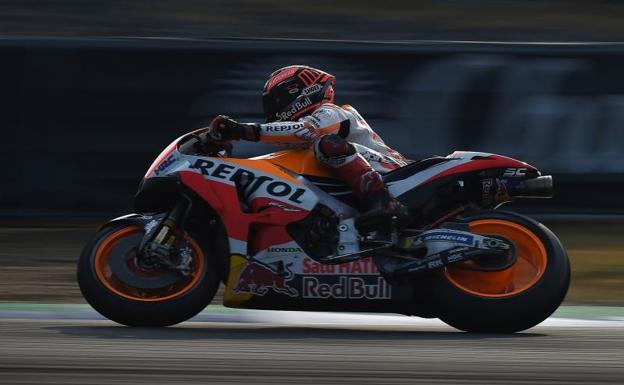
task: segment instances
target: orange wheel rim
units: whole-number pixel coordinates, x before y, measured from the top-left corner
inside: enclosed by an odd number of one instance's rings
[[[98,246],[95,252],[94,266],[97,278],[108,290],[124,298],[136,301],[148,302],[165,301],[179,296],[187,292],[196,285],[200,278],[205,264],[205,256],[196,241],[185,234],[181,235],[183,239],[187,242],[193,253],[193,272],[186,277],[182,276],[179,280],[168,286],[157,289],[144,289],[130,286],[115,277],[109,264],[111,254],[115,247],[123,239],[143,231],[141,227],[135,226],[129,226],[118,230],[108,235]]]
[[[534,286],[544,274],[547,264],[547,254],[544,244],[535,233],[523,226],[510,221],[494,219],[475,220],[469,223],[470,231],[481,235],[503,236],[515,244],[517,259],[515,263],[505,270],[493,272],[479,271],[458,267],[447,267],[443,269],[443,273],[452,284],[464,291],[480,297],[509,297],[527,290]],[[470,264],[469,260],[463,264]]]

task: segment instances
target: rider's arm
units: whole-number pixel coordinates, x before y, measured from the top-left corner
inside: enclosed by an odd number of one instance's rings
[[[260,124],[258,129],[259,135],[259,141],[266,143],[270,143],[282,145],[301,146],[305,146],[311,144],[315,138],[325,134],[338,132],[346,124],[348,124],[348,119],[345,120],[337,110],[328,106],[322,106],[311,114],[296,121],[288,121]]]
[[[348,117],[335,106],[331,105],[323,105],[311,114],[296,121],[286,121],[261,124],[257,123],[240,123],[226,116],[221,115],[215,118],[210,125],[208,133],[213,140],[225,142],[235,140],[257,141],[289,146],[308,146],[318,137],[325,134],[338,132],[349,123]]]

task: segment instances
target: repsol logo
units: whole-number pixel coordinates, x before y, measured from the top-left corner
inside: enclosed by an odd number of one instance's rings
[[[204,159],[198,159],[189,168],[200,170],[202,175],[224,180],[228,180],[239,184],[250,195],[263,186],[269,195],[280,198],[285,198],[294,203],[304,203],[300,200],[306,191],[304,188],[294,188],[289,184],[281,181],[277,181],[271,177],[262,175],[257,177],[253,172],[230,164],[222,163],[216,164],[212,161]]]
[[[292,131],[300,129],[304,127],[303,123],[288,123],[284,124],[276,123],[271,123],[273,124],[268,124],[264,126],[265,131],[268,132],[277,132]]]

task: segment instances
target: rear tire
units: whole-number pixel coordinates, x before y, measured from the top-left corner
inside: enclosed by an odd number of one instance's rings
[[[108,226],[99,231],[95,237],[84,249],[78,263],[77,278],[83,296],[92,307],[106,318],[128,326],[140,326],[157,327],[173,325],[193,317],[207,306],[213,298],[220,282],[216,259],[206,253],[209,249],[203,240],[191,233],[185,234],[193,248],[193,268],[201,267],[201,271],[194,271],[190,278],[180,277],[189,281],[188,285],[171,286],[171,291],[163,293],[161,301],[158,293],[150,297],[142,298],[113,279],[106,281],[102,272],[103,268],[96,266],[96,260],[102,259],[102,253],[109,249],[111,256],[105,258],[120,258],[112,254],[131,251],[120,251],[119,249],[136,247],[141,237],[136,233],[144,231],[135,224],[121,223]],[[117,241],[121,246],[106,246]],[[118,285],[117,289],[111,283]]]
[[[468,223],[490,223],[488,229],[495,229],[497,222],[501,227],[508,227],[506,236],[519,243],[526,239],[535,244],[524,248],[525,255],[527,250],[544,250],[545,269],[515,288],[510,274],[509,288],[499,292],[493,291],[478,278],[474,280],[471,287],[470,271],[456,272],[457,279],[453,278],[453,270],[442,269],[433,277],[432,292],[435,296],[440,319],[458,329],[469,332],[494,333],[513,333],[533,327],[547,318],[559,307],[567,292],[570,281],[570,266],[566,252],[558,238],[542,224],[519,214],[501,211],[488,211],[465,218]],[[487,273],[478,272],[473,276],[487,279]],[[517,262],[507,270],[517,268],[521,255]],[[488,230],[486,234],[497,235],[496,231]],[[519,235],[515,237],[513,229],[518,229]],[[544,248],[539,246],[540,241]]]

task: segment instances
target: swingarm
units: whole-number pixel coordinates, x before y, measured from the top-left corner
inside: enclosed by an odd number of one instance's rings
[[[438,269],[451,265],[457,268],[485,271],[500,271],[506,269],[516,262],[516,251],[513,242],[505,238],[474,234],[469,231],[456,229],[468,226],[458,223],[448,223],[439,228],[426,231],[414,236],[400,237],[397,247],[377,252],[380,271],[389,277],[397,278],[403,276],[408,276]]]

